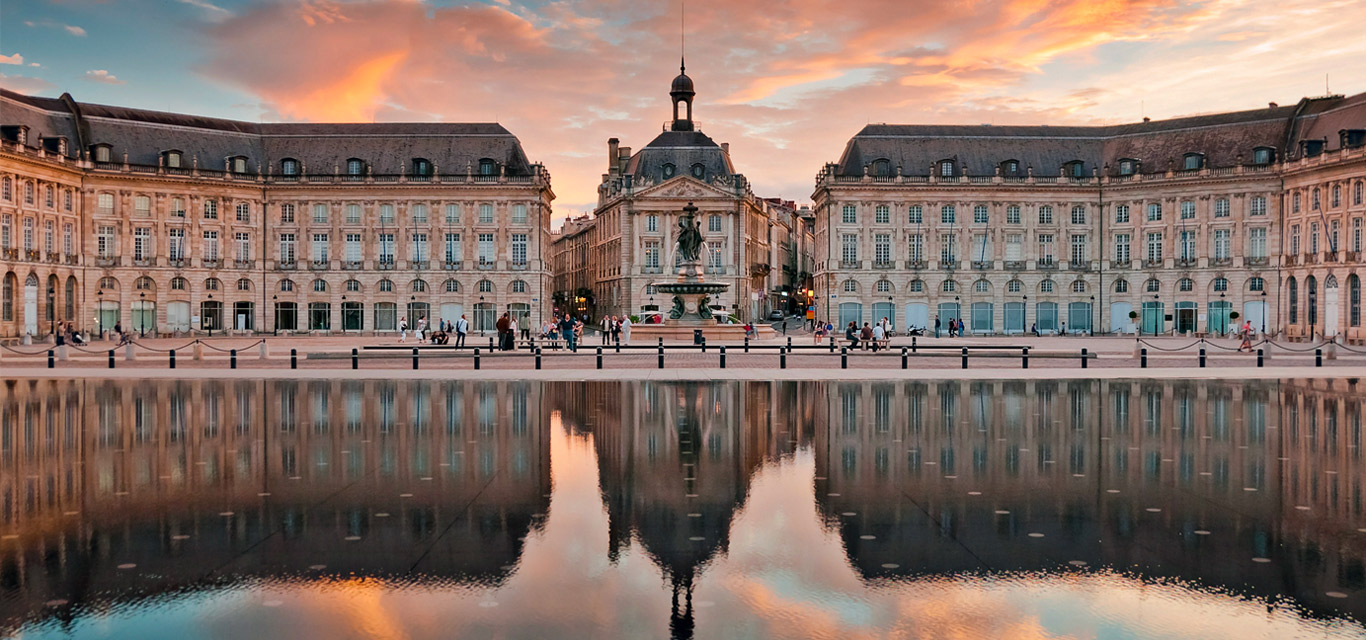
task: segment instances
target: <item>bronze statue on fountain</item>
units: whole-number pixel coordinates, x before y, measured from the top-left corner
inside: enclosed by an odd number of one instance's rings
[[[678,223],[679,231],[676,247],[680,261],[677,281],[652,284],[663,295],[673,295],[673,306],[669,314],[670,318],[682,324],[714,324],[712,311],[709,305],[712,297],[729,289],[730,284],[705,282],[702,278],[704,272],[701,262],[702,246],[704,241],[697,215],[698,209],[690,202],[684,208]]]

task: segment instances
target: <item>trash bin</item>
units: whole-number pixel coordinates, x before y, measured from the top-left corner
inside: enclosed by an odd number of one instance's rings
[[[699,329],[694,329],[694,345],[700,345],[704,343],[703,330]]]

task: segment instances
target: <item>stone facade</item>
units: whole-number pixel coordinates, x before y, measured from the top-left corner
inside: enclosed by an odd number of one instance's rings
[[[540,322],[551,287],[547,248],[552,198],[549,173],[540,165],[527,162],[517,139],[499,125],[250,124],[22,96],[4,92],[4,141],[0,145],[0,221],[5,302],[0,336],[46,335],[53,321],[68,320],[90,332],[115,327],[156,334],[233,331],[389,332],[404,316],[414,328],[420,316],[433,323],[467,314],[476,330],[492,329],[495,316],[507,310],[532,323]],[[207,157],[223,158],[222,168],[209,169]],[[50,288],[56,314],[48,312]]]
[[[816,290],[820,317],[842,325],[889,319],[899,328],[962,318],[970,333],[1075,332],[1224,334],[1247,319],[1273,333],[1286,329],[1281,264],[1283,204],[1298,174],[1320,166],[1319,181],[1335,181],[1344,194],[1340,211],[1347,212],[1352,181],[1364,178],[1361,142],[1352,147],[1349,131],[1366,126],[1366,108],[1359,97],[1308,99],[1295,106],[1108,127],[979,127],[870,125],[851,140],[841,161],[827,165],[816,180]],[[1331,152],[1334,160],[1302,161],[1290,124],[1306,122],[1312,112],[1339,109],[1344,151]],[[1360,339],[1344,293],[1339,326],[1346,339]],[[1351,225],[1346,212],[1340,224],[1345,237]],[[1344,253],[1341,259],[1359,264],[1359,254]],[[1347,272],[1337,276],[1346,288]]]

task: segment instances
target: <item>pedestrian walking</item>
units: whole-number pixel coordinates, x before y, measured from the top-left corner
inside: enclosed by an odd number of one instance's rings
[[[626,344],[630,345],[630,335],[632,324],[630,316],[626,316],[621,321],[622,341]]]
[[[464,347],[466,337],[469,327],[469,323],[465,315],[463,313],[455,323],[456,345],[458,347]]]
[[[406,333],[408,326],[407,322],[406,317],[401,317],[398,323],[399,343],[403,343],[406,342]]]
[[[936,338],[940,338],[941,322],[940,318],[936,314],[934,322],[934,334]]]
[[[415,333],[415,335],[419,344],[426,342],[426,323],[425,316],[420,316],[417,322]]]
[[[506,311],[496,322],[496,329],[498,336],[499,350],[507,350],[507,337],[511,324],[510,315]]]

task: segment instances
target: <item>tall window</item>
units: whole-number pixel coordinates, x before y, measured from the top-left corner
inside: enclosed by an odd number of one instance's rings
[[[875,262],[881,265],[888,265],[891,261],[891,234],[880,233],[875,235]]]
[[[1300,192],[1295,192],[1292,196],[1292,213],[1299,213],[1301,210],[1301,201],[1302,197]]]
[[[360,205],[356,203],[348,203],[344,208],[346,224],[355,225],[361,223],[362,217],[362,210]],[[389,220],[385,222],[393,222]]]
[[[32,251],[34,247],[34,219],[26,217],[23,221],[23,249],[26,251]]]
[[[513,233],[511,236],[511,257],[513,266],[526,266],[528,257],[527,253],[528,245],[528,234],[522,233]]]
[[[97,248],[98,256],[102,258],[109,258],[113,257],[115,248],[115,227],[111,226],[99,226],[97,234]]]
[[[1122,264],[1127,263],[1131,260],[1131,235],[1127,233],[1116,234],[1114,238],[1114,260],[1118,263]]]
[[[1193,219],[1195,216],[1195,203],[1192,201],[1182,201],[1180,205],[1180,219]]]
[[[284,264],[293,264],[296,260],[296,238],[294,233],[282,233],[279,237],[279,261]]]
[[[426,262],[429,258],[428,233],[413,233],[411,236],[411,259],[420,262]]]
[[[202,254],[203,260],[216,261],[220,259],[219,231],[204,231],[202,236],[203,240]]]
[[[722,229],[722,220],[720,215],[716,214],[712,214],[708,216],[708,230],[711,232],[720,232]]]
[[[854,234],[842,234],[841,239],[841,260],[844,267],[853,267],[857,266],[858,258],[858,235]]]
[[[7,249],[11,248],[12,242],[12,224],[13,216],[10,214],[5,214],[0,220],[0,248]]]
[[[1150,232],[1147,234],[1146,253],[1147,255],[1146,260],[1153,263],[1160,262],[1163,257],[1163,238],[1161,232]]]
[[[250,204],[245,202],[236,204],[235,214],[237,222],[246,223],[250,223]]]
[[[388,233],[382,233],[378,234],[379,244],[379,263],[386,265],[393,265],[395,262],[395,253],[396,249],[395,242],[395,234],[390,232]]]
[[[975,205],[973,213],[973,220],[974,224],[988,224],[988,209],[986,205]]]
[[[325,262],[329,261],[329,249],[328,234],[324,233],[314,233],[312,236],[311,259],[316,262]]]
[[[1231,230],[1225,229],[1216,229],[1213,234],[1213,241],[1214,245],[1213,250],[1215,260],[1227,260],[1231,258]]]
[[[450,225],[459,224],[461,219],[461,207],[457,204],[447,204],[445,208],[445,218],[446,224]]]
[[[1310,240],[1310,253],[1317,254],[1320,249],[1320,227],[1318,222],[1313,222],[1310,226],[1310,232],[1309,236]]]
[[[1130,222],[1130,209],[1128,205],[1117,205],[1115,209],[1116,214],[1115,219],[1115,223],[1126,223]]]
[[[1287,282],[1287,291],[1289,310],[1289,324],[1298,324],[1299,320],[1298,282],[1294,277],[1290,277]]]
[[[151,199],[147,196],[139,195],[134,198],[134,215],[138,217],[149,217],[151,214]]]
[[[63,225],[63,252],[67,255],[74,255],[74,226],[69,223]]]
[[[494,244],[494,234],[488,233],[480,233],[477,238],[478,250],[478,259],[481,265],[489,266],[495,263]]]
[[[385,225],[390,225],[395,224],[396,220],[395,208],[393,204],[380,204],[379,211],[380,224]]]
[[[412,205],[411,212],[413,224],[428,224],[428,208],[426,204],[418,203]]]
[[[651,214],[646,216],[646,232],[658,232],[658,215]]]
[[[1016,262],[1023,260],[1023,242],[1024,234],[1018,233],[1011,233],[1006,236],[1006,240],[1005,261]]]
[[[362,239],[360,233],[346,233],[344,239],[345,258],[347,262],[358,263],[362,261],[363,257]]]
[[[212,199],[206,199],[203,204],[203,219],[218,219],[218,212],[217,201]]]
[[[528,220],[528,207],[524,204],[515,204],[512,208],[511,224],[526,224]]]
[[[875,222],[879,224],[888,224],[890,221],[890,208],[886,205],[878,205],[875,210]]]
[[[1081,234],[1072,234],[1070,240],[1070,263],[1074,265],[1085,264],[1087,261],[1086,236]]]
[[[920,263],[925,260],[924,249],[924,235],[919,233],[910,235],[908,240],[909,248],[909,260],[915,263]]]
[[[449,263],[459,263],[462,258],[462,254],[460,240],[460,234],[456,233],[446,233],[445,238],[444,247],[445,261]]]
[[[1362,251],[1363,245],[1363,218],[1355,218],[1352,222],[1352,250],[1358,252]]]
[[[1222,218],[1229,217],[1230,213],[1230,201],[1226,198],[1220,198],[1215,200],[1214,216],[1217,218]]]
[[[921,224],[923,221],[923,209],[921,205],[910,205],[908,209],[908,224]]]
[[[134,234],[134,260],[146,260],[152,255],[151,238],[151,228],[140,227],[135,229]]]
[[[487,203],[479,205],[479,211],[478,222],[482,224],[493,223],[493,218],[494,208],[492,204]]]
[[[1049,205],[1043,205],[1039,207],[1038,213],[1039,211],[1038,220],[1039,224],[1054,224],[1054,216],[1053,207]]]
[[[110,214],[114,213],[114,198],[113,194],[107,193],[101,193],[97,195],[97,212],[101,214]]]
[[[1009,205],[1006,210],[1006,220],[1007,224],[1017,225],[1021,223],[1021,209],[1019,205]]]
[[[1055,236],[1052,234],[1040,234],[1037,236],[1038,242],[1038,263],[1048,265],[1054,264],[1055,260]]]
[[[1162,207],[1160,203],[1149,203],[1147,207],[1147,221],[1158,221],[1162,220]]]
[[[1196,260],[1196,250],[1195,246],[1196,240],[1196,231],[1180,231],[1180,245],[1181,259],[1188,262]]]
[[[1081,225],[1085,224],[1085,207],[1080,205],[1074,205],[1071,210],[1071,223],[1075,225]]]
[[[286,224],[293,224],[295,221],[295,216],[296,212],[295,205],[291,203],[286,203],[281,205],[281,223]]]
[[[1264,216],[1267,212],[1267,199],[1263,196],[1253,196],[1250,201],[1250,215],[1255,216]]]
[[[954,224],[956,221],[956,211],[954,205],[943,205],[941,208],[941,224]]]
[[[709,245],[708,251],[709,259],[708,264],[709,268],[719,271],[723,268],[722,253],[722,249],[720,243],[713,243]]]
[[[940,260],[942,264],[951,265],[956,264],[957,258],[954,234],[941,234],[940,240],[941,252]]]
[[[326,224],[328,221],[328,207],[324,204],[314,204],[313,208],[312,221],[315,224]]]
[[[644,266],[648,269],[655,270],[660,268],[660,242],[652,240],[645,243],[644,252]]]
[[[250,261],[250,250],[251,246],[249,233],[243,232],[234,233],[235,245],[235,260],[243,262]]]
[[[1290,251],[1290,255],[1298,255],[1300,252],[1300,225],[1292,225],[1291,230]]]
[[[183,260],[185,255],[185,233],[184,229],[168,229],[168,259],[174,261]]]

